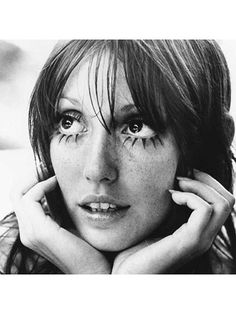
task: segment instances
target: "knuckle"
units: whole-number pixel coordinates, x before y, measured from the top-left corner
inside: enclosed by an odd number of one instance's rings
[[[229,201],[227,199],[223,198],[221,198],[221,200],[218,206],[225,212],[229,212],[230,214],[232,207],[233,206],[231,206]]]
[[[229,202],[224,198],[222,198],[221,201],[221,207],[225,210],[227,210],[229,207]]]
[[[214,208],[212,204],[206,204],[206,211],[210,217],[213,213],[214,209]]]
[[[235,198],[232,194],[230,198],[228,201],[231,208],[233,209],[233,208],[235,204]]]

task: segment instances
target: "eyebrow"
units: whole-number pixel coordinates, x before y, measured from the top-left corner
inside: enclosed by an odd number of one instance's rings
[[[135,111],[136,113],[137,109],[136,106],[132,103],[131,103],[124,105],[120,110],[123,114],[123,112],[125,113],[129,113],[133,111]],[[72,104],[76,106],[76,105],[80,105],[81,107],[81,102],[79,101],[80,100],[72,97],[71,97],[63,95],[61,95],[61,99],[65,99],[69,100]]]
[[[133,104],[126,104],[128,105],[124,105],[120,110],[122,112],[128,113],[132,111],[137,111],[137,109],[135,105]]]
[[[60,99],[65,99],[69,100],[72,104],[76,106],[76,105],[80,105],[81,107],[81,103],[78,99],[71,97],[63,95],[61,95]]]

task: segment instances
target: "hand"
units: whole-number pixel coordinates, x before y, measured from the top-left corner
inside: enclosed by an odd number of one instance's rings
[[[23,186],[21,184],[13,190],[11,198],[18,222],[21,242],[27,247],[33,250],[54,264],[65,273],[110,273],[110,265],[102,254],[86,242],[70,232],[60,227],[50,216],[45,214],[40,202],[46,193],[54,189],[57,183],[56,177],[55,176],[39,183],[36,178],[32,179]]]
[[[218,182],[209,175],[199,171],[194,171],[195,175],[195,179],[183,178],[178,178],[180,187],[182,191],[170,191],[174,202],[179,205],[183,205],[188,207],[193,211],[186,223],[184,224],[171,235],[166,237],[155,242],[155,239],[146,240],[139,244],[122,252],[117,256],[113,266],[112,273],[142,273],[146,274],[151,273],[172,273],[189,261],[196,257],[201,255],[209,249],[225,221],[231,212],[235,201],[234,197]]]

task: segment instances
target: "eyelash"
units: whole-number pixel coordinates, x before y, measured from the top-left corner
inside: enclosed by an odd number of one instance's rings
[[[79,123],[83,115],[79,112],[75,111],[68,111],[70,112],[65,112],[61,114],[58,114],[57,121],[57,125],[56,134],[60,135],[59,142],[60,144],[63,138],[66,144],[70,139],[77,143],[79,139],[80,133],[74,134],[65,134],[60,131],[60,124],[63,118],[71,118]],[[123,142],[123,145],[127,144],[126,143],[131,141],[131,147],[133,148],[136,143],[138,142],[142,142],[144,150],[146,148],[146,144],[149,140],[153,145],[156,150],[157,143],[156,145],[157,140],[158,141],[162,144],[161,140],[156,133],[154,136],[149,137],[145,138],[133,136],[127,136]],[[135,116],[130,117],[127,122],[125,122],[126,126],[126,130],[131,122],[137,121],[143,123],[146,127],[147,125],[139,115],[135,115]]]
[[[80,122],[82,115],[79,111],[70,111],[62,113],[59,113],[56,120],[57,121],[56,126],[56,134],[60,136],[59,141],[60,144],[63,138],[66,144],[70,139],[77,143],[80,133],[70,134],[65,134],[60,130],[62,119],[70,118],[74,120],[75,121]]]
[[[73,134],[73,135],[71,134],[69,135],[58,133],[60,135],[59,142],[60,144],[61,142],[64,138],[66,144],[69,140],[69,139],[73,139],[73,141],[77,143],[78,141],[79,134]]]
[[[142,142],[144,150],[146,147],[147,140],[148,141],[150,141],[153,145],[156,150],[157,145],[156,142],[158,139],[161,143],[161,141],[157,135],[154,136],[149,138],[141,138],[128,136],[123,142],[123,145],[129,141],[131,141],[131,147],[133,147],[136,143],[137,142]]]
[[[162,145],[162,142],[158,135],[155,133],[154,135],[149,137],[145,137],[135,136],[136,135],[128,136],[123,142],[123,146],[124,144],[131,141],[131,147],[132,147],[138,142],[142,142],[144,150],[146,147],[147,140],[148,141],[150,141],[153,145],[156,150],[157,144],[156,142],[159,141]],[[132,122],[140,123],[152,130],[139,114],[134,114],[136,115],[131,115],[131,117],[129,117],[125,123],[127,125],[126,127],[126,131]],[[125,132],[124,134],[126,134]]]

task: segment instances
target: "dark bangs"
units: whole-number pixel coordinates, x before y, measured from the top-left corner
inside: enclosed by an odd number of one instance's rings
[[[160,84],[162,76],[153,59],[140,46],[139,41],[107,40],[84,40],[78,41],[74,40],[64,44],[60,44],[56,47],[47,61],[38,79],[32,94],[29,113],[29,127],[31,143],[34,151],[37,164],[40,163],[42,175],[39,177],[44,178],[54,174],[51,164],[50,157],[50,138],[58,121],[58,116],[57,109],[60,98],[67,81],[74,69],[85,59],[89,60],[88,84],[91,102],[95,113],[100,121],[109,133],[109,128],[102,114],[102,102],[100,104],[98,86],[99,72],[104,71],[103,66],[103,59],[104,53],[108,54],[108,64],[106,68],[106,77],[107,95],[110,107],[111,114],[113,118],[115,103],[115,95],[118,65],[122,63],[130,91],[135,105],[145,121],[150,126],[159,134],[165,133],[166,127],[166,116],[160,90]],[[99,112],[95,112],[94,102],[99,107]],[[91,69],[95,64],[95,73],[93,77]],[[95,92],[95,100],[92,94],[93,89]]]
[[[227,136],[223,125],[222,118],[229,108],[230,96],[229,77],[226,63],[218,45],[211,41],[157,40],[74,40],[58,46],[54,50],[45,65],[36,84],[31,100],[29,116],[29,123],[31,142],[37,161],[41,163],[41,168],[44,178],[54,174],[50,158],[50,138],[55,129],[55,125],[58,121],[57,106],[66,82],[76,66],[86,59],[89,63],[89,68],[87,81],[92,105],[95,113],[103,126],[110,132],[109,128],[102,114],[102,102],[98,85],[100,71],[106,71],[106,87],[111,114],[113,118],[115,103],[115,94],[117,82],[118,66],[122,64],[130,92],[134,103],[146,123],[161,137],[167,129],[173,133],[180,152],[182,163],[191,168],[195,167],[215,175],[219,166],[211,162],[218,156],[222,161],[222,154],[227,154],[225,145]],[[104,54],[106,54],[108,62],[104,67]],[[95,112],[95,103],[99,111]],[[217,178],[224,176],[220,174]]]
[[[164,134],[167,128],[167,114],[162,94],[163,76],[159,67],[152,55],[147,48],[143,45],[143,41],[126,40],[125,41],[119,40],[119,57],[123,65],[127,82],[135,105],[147,124],[160,135]]]
[[[187,57],[191,54],[186,46],[189,43],[182,41],[158,40],[139,40],[137,41],[121,41],[120,45],[123,46],[124,59],[124,63],[127,80],[135,104],[138,109],[147,120],[148,124],[160,135],[164,134],[167,129],[173,133],[184,163],[188,163],[192,158],[188,152],[190,147],[196,144],[200,120],[196,110],[200,104],[199,96],[200,92],[198,86],[199,73],[193,73],[193,59],[188,60]]]
[[[161,92],[161,88],[163,77],[156,62],[140,45],[141,41],[133,40],[109,40],[100,42],[100,47],[94,51],[93,55],[89,58],[88,87],[92,106],[96,115],[108,132],[110,132],[102,113],[102,104],[99,99],[98,94],[98,78],[100,70],[104,72],[104,65],[102,61],[105,52],[108,58],[108,64],[106,67],[106,84],[108,100],[112,119],[114,118],[114,109],[116,100],[115,98],[118,72],[118,67],[121,66],[125,76],[134,104],[147,125],[148,125],[160,135],[164,134],[167,128],[167,118],[165,106]],[[95,110],[94,101],[91,90],[95,91],[96,97],[95,102],[99,109],[98,114]],[[91,69],[95,61],[95,77],[91,77]]]
[[[55,129],[55,125],[58,121],[58,111],[57,109],[60,98],[67,81],[73,71],[80,62],[86,58],[91,58],[90,64],[91,63],[94,55],[97,54],[97,68],[98,70],[102,54],[105,48],[105,41],[98,41],[84,40],[78,41],[74,40],[66,43],[59,43],[54,49],[42,70],[34,88],[31,99],[29,111],[29,130],[31,143],[34,153],[36,164],[39,171],[39,175],[40,179],[44,179],[54,174],[50,157],[50,139]],[[109,93],[109,97],[111,105],[111,112],[114,105],[114,93]],[[110,85],[110,79],[111,75],[108,73],[108,77],[107,84]],[[96,92],[97,90],[97,74],[96,74],[95,80]],[[106,124],[103,118],[103,123],[106,128]],[[92,106],[93,104],[92,95],[91,97]],[[109,67],[108,72],[112,72]],[[88,76],[88,83],[90,79]]]

